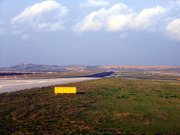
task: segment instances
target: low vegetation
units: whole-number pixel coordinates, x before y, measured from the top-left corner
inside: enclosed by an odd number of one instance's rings
[[[154,80],[152,79],[157,80],[180,80],[180,74],[178,73],[168,73],[164,72],[166,73],[160,72],[150,72],[134,71],[121,71],[123,72],[118,72],[120,73],[116,76],[119,78],[123,78],[121,79],[125,78],[129,78],[140,79],[145,79]]]
[[[76,86],[79,92],[75,95],[68,95],[54,94],[54,86],[41,88],[36,88],[29,90],[25,90],[17,92],[0,94],[0,134],[50,134],[125,134],[180,134],[180,82],[141,80],[131,80],[111,78],[107,79],[102,79],[90,81],[60,85],[59,86]]]

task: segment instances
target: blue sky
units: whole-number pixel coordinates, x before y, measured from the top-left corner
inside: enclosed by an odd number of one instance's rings
[[[180,0],[154,0],[148,1],[138,0],[134,1],[130,0],[81,0],[77,1],[61,0],[34,0],[28,1],[20,0],[16,1],[8,0],[0,0],[0,67],[9,66],[24,63],[29,63],[55,65],[69,65],[73,64],[88,65],[151,65],[174,66],[180,66],[180,15]]]

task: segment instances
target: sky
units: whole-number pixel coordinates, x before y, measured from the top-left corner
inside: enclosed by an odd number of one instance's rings
[[[149,1],[139,0],[134,1],[130,0],[80,0],[76,1],[64,0],[20,0],[16,1],[8,0],[0,0],[0,67],[8,67],[24,63],[28,63],[52,65],[59,65],[59,66],[76,64],[81,65],[133,65],[180,66],[180,0],[153,0]]]

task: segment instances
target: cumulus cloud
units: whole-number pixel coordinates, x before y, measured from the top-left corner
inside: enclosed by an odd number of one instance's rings
[[[103,6],[107,6],[110,4],[106,1],[98,0],[88,0],[84,3],[82,3],[81,2],[80,7],[96,7]]]
[[[98,13],[97,12],[93,12],[87,16],[82,20],[79,22],[74,26],[74,30],[77,31],[81,32],[93,30],[93,31],[97,31],[101,29],[103,27],[103,23],[102,23],[98,20],[94,20],[94,17],[97,16]]]
[[[116,15],[113,15],[109,17],[108,18],[106,24],[107,22],[107,25],[106,30],[111,31],[120,31],[128,28],[131,23],[133,14],[128,14],[126,15],[120,14]]]
[[[30,39],[30,35],[29,34],[25,34],[21,36],[21,40],[24,41],[28,41]]]
[[[171,33],[172,38],[179,40],[180,40],[180,19],[176,19],[172,21],[168,24],[168,25],[166,29],[167,29],[168,32],[169,30],[170,35]]]
[[[162,14],[166,12],[166,9],[162,7],[158,6],[151,8],[144,9],[140,12],[139,13],[135,12],[126,5],[122,3],[119,3],[106,10],[106,9],[103,8],[97,11],[92,12],[75,24],[74,29],[76,31],[80,32],[100,30],[115,31],[119,31],[127,29],[143,30],[148,28],[154,23],[155,17]]]
[[[113,6],[107,10],[103,8],[97,11],[95,11],[89,14],[85,17],[77,22],[74,26],[75,27],[73,27],[75,31],[81,32],[88,31],[92,31],[90,30],[96,31],[100,30],[104,28],[107,22],[105,22],[109,19],[108,18],[114,14],[118,14],[119,12],[128,11],[129,11],[126,5],[124,4],[118,4]]]
[[[153,22],[153,17],[157,16],[163,13],[165,13],[166,10],[163,8],[159,6],[156,6],[156,7],[145,9],[143,10],[133,18],[133,22],[134,21],[131,25],[131,27],[135,28],[139,29],[137,28],[143,28],[141,29],[148,28]]]
[[[24,11],[18,15],[13,18],[12,17],[11,24],[15,25],[26,24],[30,25],[34,30],[39,31],[43,30],[52,31],[60,30],[64,28],[63,25],[62,18],[67,15],[68,9],[55,1],[51,0],[49,0],[39,3],[37,3],[24,9]]]

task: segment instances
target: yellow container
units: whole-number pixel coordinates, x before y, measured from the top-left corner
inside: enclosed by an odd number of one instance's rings
[[[59,93],[64,94],[76,94],[77,92],[77,88],[75,87],[55,87],[54,90],[55,94]]]

